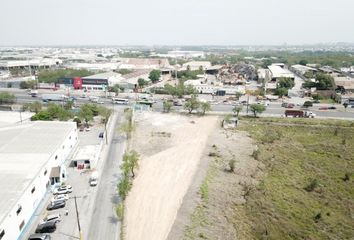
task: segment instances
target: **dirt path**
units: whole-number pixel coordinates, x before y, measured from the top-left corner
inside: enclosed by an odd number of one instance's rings
[[[125,236],[127,240],[145,240],[149,239],[158,240],[163,240],[167,238],[175,219],[184,197],[192,181],[206,144],[209,135],[216,126],[217,117],[190,118],[177,115],[171,115],[155,113],[143,113],[143,115],[137,117],[138,125],[133,146],[141,155],[140,169],[134,183],[133,188],[126,201],[125,226]]]

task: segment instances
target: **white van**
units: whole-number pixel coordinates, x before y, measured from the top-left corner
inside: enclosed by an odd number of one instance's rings
[[[98,182],[98,173],[99,172],[96,171],[92,172],[92,173],[90,177],[90,186],[97,186]]]

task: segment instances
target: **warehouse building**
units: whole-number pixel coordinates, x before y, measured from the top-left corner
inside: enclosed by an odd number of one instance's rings
[[[0,240],[11,240],[18,239],[29,222],[33,214],[43,198],[53,185],[59,184],[66,179],[66,170],[63,164],[77,142],[77,132],[76,123],[70,122],[41,122],[40,121],[13,125],[0,126],[0,188],[2,192],[0,200]]]

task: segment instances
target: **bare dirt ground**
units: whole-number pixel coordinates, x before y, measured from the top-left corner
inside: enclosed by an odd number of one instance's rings
[[[127,240],[163,240],[167,238],[175,221],[178,211],[198,169],[199,164],[208,140],[208,136],[216,129],[217,117],[189,117],[178,115],[145,112],[136,115],[137,128],[133,137],[132,148],[141,155],[140,166],[136,179],[134,180],[133,187],[126,200],[126,205],[124,225],[124,235]]]
[[[168,237],[169,240],[182,239],[208,239],[223,240],[246,239],[250,227],[242,222],[245,217],[243,212],[235,211],[235,206],[245,203],[245,198],[250,188],[256,184],[262,173],[262,164],[251,156],[253,152],[257,147],[253,141],[246,132],[230,130],[226,131],[220,128],[209,136],[207,146],[202,155],[202,159],[200,163],[200,170],[194,177],[193,185],[189,189],[174,225]],[[235,159],[235,168],[234,172],[230,172],[229,161]]]

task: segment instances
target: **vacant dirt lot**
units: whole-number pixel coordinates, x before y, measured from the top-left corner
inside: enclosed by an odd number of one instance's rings
[[[126,240],[144,240],[148,239],[163,240],[167,238],[184,198],[196,172],[210,133],[215,129],[217,121],[217,117],[210,117],[194,118],[177,115],[144,112],[140,114],[136,115],[137,128],[133,138],[132,146],[141,156],[140,167],[132,189],[127,198],[126,203],[125,221],[124,223]]]
[[[194,185],[189,188],[188,197],[184,202],[174,226],[169,236],[169,240],[180,239],[192,240],[193,239],[211,239],[226,240],[243,239],[244,233],[250,230],[248,226],[242,227],[242,232],[235,229],[235,219],[244,218],[244,213],[234,211],[236,205],[241,205],[245,203],[245,197],[250,187],[256,185],[262,174],[262,164],[251,156],[256,147],[254,141],[250,138],[246,132],[229,130],[227,131],[219,128],[210,135],[202,158],[202,162],[207,162],[202,167],[207,169],[207,173],[199,172],[204,178],[198,182],[199,176],[195,176]],[[230,168],[230,162],[234,162],[234,172]]]

